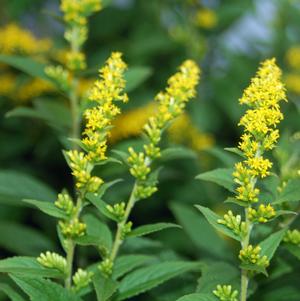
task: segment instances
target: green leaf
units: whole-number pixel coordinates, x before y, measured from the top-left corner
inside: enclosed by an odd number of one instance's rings
[[[62,278],[64,275],[59,271],[55,269],[46,268],[41,265],[37,262],[36,258],[28,257],[13,257],[1,260],[0,261],[0,273],[6,273],[15,274],[27,277],[45,277]]]
[[[0,245],[2,248],[14,253],[22,255],[35,255],[45,250],[53,250],[55,247],[54,243],[43,233],[33,228],[23,225],[8,221],[2,221],[0,224]]]
[[[120,284],[119,289],[119,293],[115,300],[118,301],[127,299],[145,292],[183,273],[190,271],[199,269],[199,263],[195,262],[187,262],[176,261],[172,262],[165,262],[151,265],[147,267],[141,268],[135,271],[124,277]]]
[[[147,235],[155,232],[170,228],[182,228],[179,225],[171,223],[158,223],[154,224],[150,224],[141,226],[134,229],[128,235],[134,237]]]
[[[125,73],[126,87],[125,91],[128,92],[130,92],[136,88],[151,76],[152,72],[152,69],[148,67],[144,67],[140,66],[142,67],[130,67]]]
[[[82,218],[82,219],[87,226],[87,234],[83,236],[76,239],[75,240],[78,244],[83,245],[94,245],[104,249],[108,251],[111,249],[112,245],[112,235],[107,225],[102,222],[95,216],[91,214],[85,214]]]
[[[198,284],[196,292],[207,294],[211,294],[212,296],[212,292],[216,287],[217,285],[222,284],[229,284],[234,287],[238,287],[239,285],[240,271],[234,266],[226,262],[206,262],[201,269],[201,276],[198,280]]]
[[[267,271],[265,267],[259,266],[255,264],[246,264],[242,263],[240,266],[240,268],[245,270],[252,271],[257,273],[261,273],[265,275],[265,276],[269,276],[268,275]]]
[[[165,149],[161,152],[161,156],[160,160],[163,161],[167,161],[181,159],[195,159],[197,158],[197,154],[192,150],[188,148],[182,147],[173,147]]]
[[[218,223],[218,220],[223,218],[222,217],[218,215],[211,210],[209,208],[198,205],[195,205],[195,207],[199,210],[200,210],[207,220],[216,230],[221,232],[226,235],[238,241],[242,240],[241,239],[240,237],[231,230],[224,225]]]
[[[208,149],[205,151],[212,155],[216,158],[220,160],[226,167],[232,167],[237,161],[237,157],[232,154],[230,154],[222,149],[218,147],[213,147]]]
[[[274,203],[277,204],[279,204],[285,202],[295,202],[300,200],[300,180],[298,179],[292,179],[288,181],[286,185],[278,196]]]
[[[37,179],[33,177],[16,171],[10,170],[0,170],[0,202],[10,205],[24,205],[24,203],[20,201],[23,199],[36,199],[48,201],[56,200],[56,194],[53,190],[43,183]]]
[[[36,99],[33,104],[34,108],[24,107],[17,107],[10,111],[5,115],[8,117],[23,117],[40,119],[47,123],[52,128],[66,134],[71,127],[71,118],[70,111],[62,100],[56,101],[52,99],[42,98]]]
[[[14,276],[10,276],[22,290],[29,296],[32,301],[72,301],[80,301],[82,300],[71,291],[64,288],[60,285],[49,280],[44,279],[26,278]]]
[[[97,297],[97,301],[105,301],[109,299],[115,292],[117,290],[118,284],[116,281],[110,278],[106,278],[102,276],[101,272],[99,270],[94,274],[93,279],[93,283],[96,293]]]
[[[186,295],[176,300],[177,301],[218,301],[218,299],[210,294],[195,293],[193,294]]]
[[[67,217],[66,213],[62,210],[56,207],[53,202],[41,201],[28,199],[24,199],[23,202],[33,205],[33,207],[36,207],[44,213],[50,216],[62,219],[66,219]]]
[[[25,301],[25,299],[18,294],[10,285],[4,283],[0,283],[0,291],[4,292],[10,299],[12,301]]]
[[[228,252],[228,248],[226,244],[218,235],[212,228],[205,218],[198,214],[195,208],[187,206],[181,203],[175,202],[171,204],[171,209],[179,223],[182,225],[183,229],[187,234],[192,241],[200,250],[204,250],[208,254],[222,258],[231,256],[231,252]],[[199,235],[199,231],[201,231],[201,235]],[[214,248],[210,247],[214,245]]]
[[[108,189],[117,183],[121,182],[122,180],[123,179],[118,179],[104,184],[102,185],[97,193],[87,193],[86,195],[86,199],[92,203],[102,214],[110,219],[114,220],[114,221],[118,222],[118,220],[107,208],[107,206],[108,204],[102,200],[102,198],[106,191]]]
[[[9,65],[34,77],[36,77],[49,81],[49,79],[45,73],[44,70],[46,66],[47,65],[38,62],[28,57],[17,56],[1,55],[0,56],[0,62]]]
[[[245,156],[243,152],[239,149],[234,147],[228,147],[223,149],[229,152],[233,153],[243,158],[245,158]]]
[[[154,259],[154,257],[147,255],[140,255],[137,254],[133,255],[125,255],[117,257],[115,264],[114,263],[112,278],[117,279],[123,276],[127,273],[135,269],[136,268],[141,266]]]
[[[283,246],[293,255],[299,259],[300,261],[300,247],[297,245],[296,245],[289,243],[285,243]]]
[[[206,172],[205,172],[196,176],[196,179],[198,179],[215,183],[223,187],[232,192],[234,192],[234,183],[232,175],[233,171],[233,169],[229,168],[219,168],[214,170]]]
[[[272,234],[264,240],[259,244],[261,248],[261,256],[267,256],[267,258],[271,261],[272,258],[279,245],[283,238],[286,231],[286,229],[282,229]]]

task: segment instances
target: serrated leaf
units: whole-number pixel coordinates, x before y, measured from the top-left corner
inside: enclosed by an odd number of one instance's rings
[[[167,161],[181,159],[195,159],[197,158],[197,154],[192,150],[188,148],[182,147],[173,147],[165,149],[161,152],[161,156],[160,160],[163,161]]]
[[[0,261],[0,273],[7,273],[20,275],[26,277],[45,277],[62,278],[64,275],[59,271],[55,269],[45,268],[37,262],[36,258],[28,257],[23,257],[13,257],[1,260]]]
[[[177,301],[218,301],[218,299],[210,294],[195,293],[193,294],[186,295],[176,300]]]
[[[124,278],[120,283],[119,289],[119,293],[115,299],[116,301],[120,301],[138,295],[147,291],[183,273],[193,270],[199,269],[199,263],[195,262],[183,262],[179,261],[177,262],[165,262],[152,265],[147,267],[141,268],[135,271],[124,277]]]
[[[105,301],[107,300],[114,294],[118,287],[118,283],[114,280],[110,278],[106,278],[102,276],[101,272],[98,270],[94,275],[92,281],[93,279],[93,283],[96,293],[97,297],[97,301]]]
[[[198,280],[198,284],[196,292],[207,294],[211,294],[214,289],[215,289],[217,285],[222,284],[229,284],[234,287],[238,287],[240,279],[240,271],[234,266],[226,262],[208,262],[204,263],[201,269],[201,276]]]
[[[2,221],[0,224],[0,247],[16,254],[25,255],[35,255],[45,250],[53,250],[55,247],[54,243],[43,233],[33,228],[20,224],[14,222],[6,221]]]
[[[149,78],[152,73],[152,69],[148,67],[138,66],[134,67],[131,67],[126,71],[124,76],[126,81],[126,86],[125,90],[127,93],[135,89],[136,88],[148,78]]]
[[[115,279],[117,279],[123,276],[127,273],[141,266],[154,259],[154,257],[147,255],[141,255],[138,254],[134,255],[128,255],[118,256],[114,265],[112,277]]]
[[[300,201],[300,180],[298,179],[292,179],[288,181],[286,185],[278,196],[274,203],[276,204],[280,204],[286,202],[293,202]]]
[[[0,202],[4,203],[8,205],[24,205],[25,203],[20,201],[23,199],[37,199],[41,200],[50,201],[56,199],[56,193],[49,187],[43,183],[39,180],[33,177],[16,171],[10,170],[0,170]]]
[[[49,79],[45,73],[44,70],[46,66],[47,65],[45,65],[34,60],[28,57],[16,56],[4,55],[0,55],[0,62],[9,65],[26,73],[31,76],[36,77],[49,81]]]
[[[44,213],[50,216],[63,219],[66,219],[67,217],[66,213],[62,210],[56,207],[53,202],[42,201],[27,199],[23,199],[22,201],[26,203],[30,204],[42,211]]]
[[[10,276],[22,290],[29,296],[32,301],[72,301],[82,301],[82,299],[74,294],[73,292],[64,288],[60,285],[49,280],[44,279],[28,278],[14,276]]]
[[[271,260],[274,254],[283,238],[286,231],[286,229],[282,229],[272,234],[264,240],[261,242],[259,244],[261,248],[261,256],[267,256],[268,259]]]
[[[234,192],[235,191],[233,177],[232,178],[233,169],[229,168],[219,168],[214,170],[206,172],[205,172],[196,176],[196,179],[212,182],[217,184],[223,187],[232,192]]]
[[[141,226],[134,229],[130,232],[128,236],[135,237],[147,235],[155,232],[170,228],[182,228],[179,225],[171,223],[157,223],[155,224],[150,224]]]
[[[10,285],[4,283],[0,283],[0,291],[4,292],[10,299],[12,301],[25,301],[25,299],[18,294]]]
[[[218,231],[219,231],[228,236],[238,241],[242,240],[241,239],[240,237],[231,230],[224,225],[219,223],[218,224],[218,220],[222,219],[222,217],[218,215],[211,210],[209,208],[198,205],[195,205],[196,208],[201,211],[201,212],[205,217],[210,224]]]

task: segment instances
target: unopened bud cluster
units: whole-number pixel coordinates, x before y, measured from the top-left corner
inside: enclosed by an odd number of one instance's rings
[[[242,238],[247,234],[248,230],[247,224],[243,221],[242,220],[241,215],[236,215],[236,217],[230,209],[227,214],[224,215],[223,219],[219,219],[217,222],[224,225],[228,228],[232,230],[234,233]]]
[[[296,229],[292,230],[288,230],[285,235],[283,239],[284,242],[289,243],[296,245],[300,247],[300,231]]]
[[[233,290],[231,285],[218,285],[214,291],[213,290],[214,295],[218,297],[220,301],[238,301],[238,292],[237,290]]]
[[[74,290],[77,291],[89,285],[89,284],[92,280],[93,273],[91,272],[86,271],[79,268],[76,272],[72,278],[74,285]]]
[[[240,249],[239,258],[242,262],[243,263],[249,265],[256,265],[260,267],[267,268],[265,267],[269,266],[269,261],[267,257],[267,256],[260,256],[261,248],[260,246],[256,246],[248,245],[247,247],[241,250]]]
[[[37,260],[42,266],[49,268],[57,269],[58,270],[64,274],[68,273],[67,272],[67,263],[65,258],[60,255],[56,253],[47,251],[46,253],[41,253]]]
[[[260,204],[258,208],[256,209],[250,207],[247,209],[248,213],[248,217],[251,222],[265,223],[267,222],[276,216],[276,213],[274,208],[269,204],[268,205]]]

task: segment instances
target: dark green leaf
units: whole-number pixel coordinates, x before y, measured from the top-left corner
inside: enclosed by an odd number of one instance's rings
[[[149,78],[152,73],[152,72],[151,68],[147,67],[130,67],[126,73],[125,72],[126,88],[126,92],[129,92],[133,90],[141,84],[148,78]]]
[[[23,199],[36,199],[48,201],[52,201],[56,199],[56,194],[53,190],[43,183],[37,179],[33,177],[16,171],[10,170],[0,170],[0,202],[10,205],[22,205],[26,204],[20,201]]]
[[[300,180],[298,179],[291,179],[293,180],[289,180],[286,185],[278,196],[274,203],[277,204],[279,204],[285,202],[295,202],[300,200]]]
[[[292,244],[288,243],[285,243],[283,246],[292,254],[300,260],[300,247],[297,245]]]
[[[136,268],[141,266],[154,259],[152,258],[154,257],[147,255],[140,255],[137,254],[133,255],[127,255],[119,256],[116,260],[115,264],[114,265],[112,278],[117,279],[122,276]]]
[[[134,237],[147,235],[155,232],[170,228],[181,228],[181,226],[171,223],[155,223],[157,224],[153,224],[145,225],[141,226],[134,229],[129,233],[129,236],[133,236]]]
[[[55,247],[54,243],[43,233],[33,228],[13,222],[7,221],[2,221],[0,224],[0,245],[2,248],[14,253],[22,255],[36,255],[45,250],[53,250]]]
[[[45,268],[38,263],[36,259],[37,258],[27,257],[11,257],[13,258],[9,258],[1,260],[0,261],[0,272],[3,273],[7,273],[20,275],[26,277],[48,277],[59,278],[63,277],[63,274],[59,271],[55,269]]]
[[[49,280],[43,279],[27,278],[14,276],[10,276],[22,290],[29,296],[32,301],[80,301],[82,300],[71,291],[64,288],[60,285]]]
[[[197,158],[197,154],[192,150],[188,148],[182,147],[174,147],[165,149],[161,152],[161,156],[160,160],[165,161],[175,160],[180,159],[195,159]]]
[[[195,270],[199,270],[199,263],[195,262],[177,262],[165,262],[151,265],[147,267],[141,268],[133,272],[126,276],[121,282],[119,288],[119,294],[116,298],[117,301],[124,300],[131,297],[138,295],[151,289],[179,275],[188,271]]]
[[[2,291],[9,297],[11,301],[25,301],[25,299],[18,294],[10,285],[4,283],[0,283],[0,291]]]
[[[215,183],[221,186],[222,186],[232,192],[234,192],[234,183],[232,175],[233,171],[233,169],[227,168],[219,168],[214,170],[206,172],[205,172],[196,176],[196,179],[198,179]]]
[[[48,215],[54,217],[64,219],[68,218],[67,217],[66,213],[62,210],[56,207],[53,202],[42,201],[27,199],[25,199],[21,201],[23,201],[26,203],[33,205],[33,207],[36,207],[43,212]]]
[[[176,300],[177,301],[218,301],[218,299],[210,294],[195,293],[193,294],[186,295]]]
[[[34,60],[28,57],[14,56],[4,55],[0,55],[0,62],[6,64],[7,64],[28,74],[34,77],[37,77],[49,81],[49,79],[45,73],[44,71],[45,67],[45,65]]]
[[[199,205],[195,205],[195,207],[199,210],[200,210],[207,220],[216,230],[221,232],[226,235],[238,241],[242,240],[241,239],[240,236],[236,234],[231,230],[224,225],[217,222],[221,219],[223,218],[221,217],[208,208]]]
[[[94,274],[93,279],[93,283],[96,293],[97,297],[97,301],[105,301],[109,299],[114,293],[117,290],[118,284],[116,281],[110,278],[106,278],[102,276],[101,272],[99,270]]]

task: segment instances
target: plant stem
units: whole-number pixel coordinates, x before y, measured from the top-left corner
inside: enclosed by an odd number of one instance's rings
[[[241,284],[240,297],[240,301],[246,301],[247,299],[247,292],[249,280],[248,273],[248,271],[244,269],[242,269],[241,274]],[[246,248],[249,244],[250,237],[252,228],[252,225],[248,217],[247,209],[245,209],[245,221],[247,226],[248,232],[244,239],[243,239],[241,243],[242,249]]]
[[[118,223],[118,226],[113,245],[111,254],[110,255],[110,260],[113,262],[115,259],[118,253],[120,247],[123,241],[122,236],[123,229],[127,222],[132,209],[133,209],[134,205],[136,201],[135,194],[137,183],[135,182],[134,186],[131,193],[130,197],[127,204],[124,217],[122,221]]]
[[[80,122],[81,122],[79,114],[79,100],[78,89],[79,81],[76,75],[74,73],[71,83],[71,87],[69,95],[70,101],[71,115],[72,121],[71,138],[75,139],[79,139],[80,137]],[[79,52],[80,48],[78,42],[78,28],[74,27],[73,26],[72,31],[70,45],[72,54],[73,53],[75,53]],[[74,147],[77,148],[77,144],[74,144]]]
[[[65,281],[65,288],[70,289],[72,284],[72,279],[73,263],[74,255],[75,245],[72,239],[68,239],[67,242],[67,252],[66,250],[67,256],[67,275]]]

